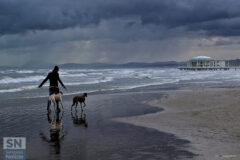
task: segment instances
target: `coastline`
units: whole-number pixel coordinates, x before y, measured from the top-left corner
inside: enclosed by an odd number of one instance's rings
[[[239,123],[240,119],[239,112],[240,114],[240,92],[238,88],[203,88],[197,90],[187,89],[166,92],[167,96],[147,102],[142,103],[147,103],[152,106],[163,108],[165,111],[143,115],[124,118],[115,118],[114,120],[116,121],[133,124],[133,125],[156,129],[162,132],[172,133],[178,137],[191,141],[190,148],[189,146],[190,151],[198,155],[195,159],[202,160],[214,160],[225,159],[238,160],[240,157],[240,153],[239,149],[240,145],[240,127]]]
[[[159,112],[161,109],[140,103],[143,100],[147,102],[165,95],[160,92],[155,92],[151,89],[141,88],[129,91],[97,93],[91,94],[87,97],[86,102],[87,106],[85,112],[88,124],[87,128],[80,124],[76,124],[76,118],[80,116],[80,109],[72,114],[70,110],[72,102],[73,95],[63,97],[64,113],[60,112],[63,129],[60,133],[65,135],[63,140],[62,138],[56,146],[53,142],[49,142],[50,135],[49,120],[48,115],[54,119],[55,113],[47,114],[46,106],[47,98],[42,97],[9,99],[2,101],[0,108],[0,120],[4,123],[0,123],[1,131],[0,137],[13,136],[27,137],[27,159],[84,159],[82,160],[101,159],[160,159],[168,160],[177,159],[186,159],[195,157],[195,154],[187,150],[190,141],[179,138],[172,134],[129,124],[112,121],[112,119],[119,117],[125,117],[141,115]],[[0,139],[0,147],[2,144],[2,139]]]

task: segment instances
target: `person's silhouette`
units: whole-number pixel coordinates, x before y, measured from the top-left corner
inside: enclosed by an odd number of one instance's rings
[[[58,94],[60,92],[59,89],[58,82],[61,82],[59,83],[63,86],[62,87],[66,89],[66,87],[61,80],[58,73],[59,69],[59,67],[57,66],[55,66],[52,72],[51,71],[38,87],[41,88],[48,79],[50,81],[49,90],[49,95],[56,94]],[[49,110],[50,102],[51,101],[48,101],[48,105],[47,110]]]

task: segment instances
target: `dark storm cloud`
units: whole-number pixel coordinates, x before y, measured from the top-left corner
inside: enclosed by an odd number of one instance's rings
[[[28,62],[35,61],[55,63],[66,63],[70,62],[83,63],[103,62],[114,63],[121,63],[135,61],[152,62],[156,61],[177,60],[185,60],[191,57],[199,55],[214,56],[222,58],[230,57],[231,58],[239,55],[240,30],[240,1],[236,0],[131,0],[0,0],[0,65],[20,65]]]
[[[46,30],[56,30],[74,27],[78,26],[83,27],[91,25],[98,25],[103,20],[107,20],[117,18],[122,18],[135,17],[140,19],[142,25],[147,25],[151,24],[168,28],[174,28],[183,27],[188,31],[204,31],[210,35],[219,35],[226,36],[239,35],[240,33],[238,29],[240,26],[240,2],[237,0],[210,0],[159,0],[48,0],[0,0],[0,35],[22,33],[29,31]],[[135,22],[128,22],[128,27],[133,27]]]

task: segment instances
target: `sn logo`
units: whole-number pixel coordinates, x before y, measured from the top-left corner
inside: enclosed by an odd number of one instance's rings
[[[3,140],[4,144],[2,145],[4,145],[4,149],[26,149],[26,138],[24,137],[4,137]]]

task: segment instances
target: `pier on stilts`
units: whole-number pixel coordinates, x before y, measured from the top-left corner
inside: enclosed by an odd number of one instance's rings
[[[226,70],[224,71],[229,70],[231,70],[229,69],[234,70],[239,70],[240,68],[240,67],[180,67],[177,69],[183,70],[198,71],[205,71],[210,70],[214,71],[221,70]]]
[[[229,67],[179,67],[180,70],[185,70],[200,71],[213,70],[213,71],[216,70],[214,71],[219,70],[228,70],[231,68]]]
[[[227,60],[214,60],[213,58],[206,56],[198,56],[191,58],[188,62],[187,60],[187,65],[184,67],[179,67],[178,69],[182,70],[197,71],[213,71],[222,70],[224,71],[232,69],[230,70],[236,70],[240,69],[240,66],[230,65],[230,62]]]

